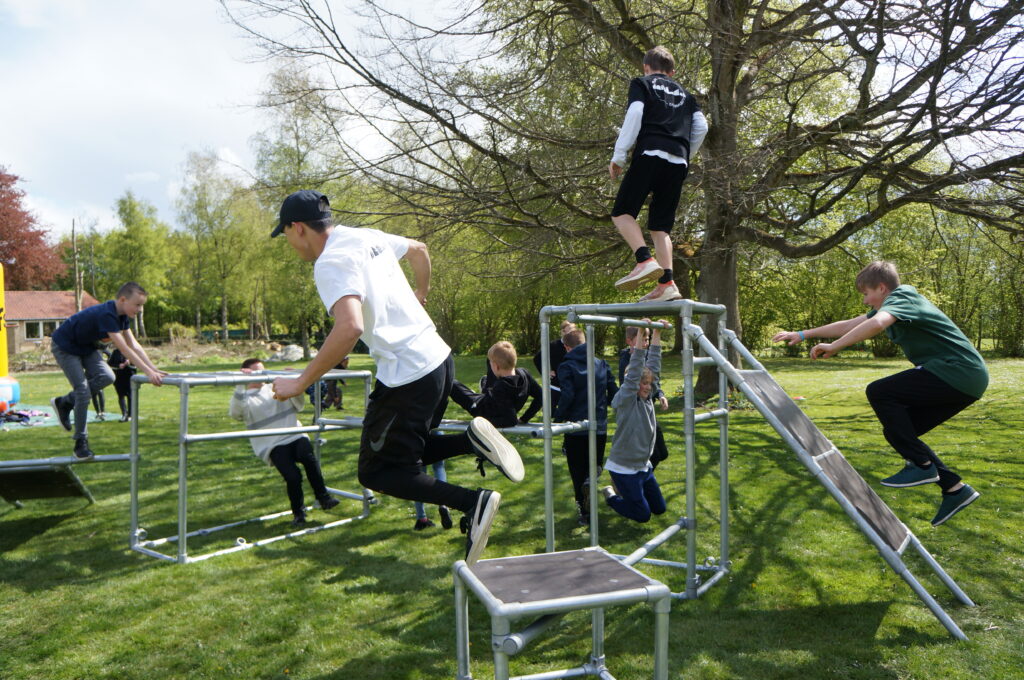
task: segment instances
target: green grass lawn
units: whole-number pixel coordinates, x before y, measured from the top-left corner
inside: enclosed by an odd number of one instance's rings
[[[731,418],[731,574],[698,601],[674,601],[671,619],[670,678],[1014,679],[1024,677],[1024,625],[1022,615],[1024,465],[1019,454],[1024,427],[1024,361],[992,360],[992,384],[984,399],[928,437],[929,443],[982,494],[980,500],[939,529],[928,525],[939,497],[934,487],[896,490],[877,484],[902,464],[885,443],[862,392],[866,382],[907,367],[904,361],[774,359],[765,363],[789,394],[804,396],[803,408],[977,604],[975,608],[962,607],[911,550],[905,556],[910,567],[971,640],[955,642],[755,411],[735,411]],[[384,496],[368,520],[185,566],[163,562],[129,550],[129,464],[78,465],[76,469],[97,499],[26,500],[23,510],[0,503],[0,679],[15,680],[199,678],[430,679],[455,677],[452,563],[464,553],[458,530],[413,532],[412,504]],[[190,449],[189,528],[209,527],[288,508],[279,475],[252,456],[247,440],[197,444]],[[151,538],[176,534],[178,389],[145,387],[142,396],[141,522]],[[528,479],[516,487],[492,470],[485,482],[505,495],[486,554],[491,558],[544,550],[542,443],[519,439]],[[608,667],[619,680],[650,678],[652,619],[648,607],[610,608],[606,615]],[[572,667],[585,660],[589,648],[588,617],[576,613],[511,662],[514,675]],[[699,558],[718,555],[717,428],[705,423],[697,434]],[[57,426],[0,432],[0,457],[7,459],[70,455],[70,436]],[[672,455],[657,471],[673,515],[684,511],[684,460],[681,414],[660,415]],[[191,431],[205,433],[238,427],[226,417],[230,387],[202,387],[191,390]],[[357,432],[329,433],[322,466],[329,485],[354,491]],[[629,552],[671,521],[665,517],[638,526],[601,508],[601,543],[613,552]],[[567,472],[556,456],[556,538],[559,550],[586,546],[589,535],[575,525]],[[192,553],[287,531],[287,517],[260,527],[244,527],[188,542]],[[474,677],[490,677],[489,626],[481,605],[471,600]],[[19,374],[24,403],[42,404],[67,386],[61,373]],[[129,427],[108,421],[90,426],[90,440],[96,453],[127,453]],[[482,482],[469,458],[448,462],[449,480],[474,487]],[[483,371],[483,357],[459,357],[458,375],[471,384]],[[346,501],[329,513],[313,511],[316,522],[358,514],[358,503]],[[684,561],[685,540],[681,535],[652,556]],[[645,566],[650,574],[683,591],[682,572]],[[678,384],[679,356],[667,359],[665,391],[673,395]],[[361,411],[361,385],[349,382],[345,414]],[[236,365],[205,365],[180,370],[226,370]],[[369,367],[366,357],[357,357],[351,368]]]

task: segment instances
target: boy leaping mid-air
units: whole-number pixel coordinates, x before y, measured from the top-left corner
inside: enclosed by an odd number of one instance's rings
[[[486,544],[500,500],[499,492],[486,489],[472,490],[437,480],[424,472],[423,466],[463,453],[473,453],[491,462],[513,482],[523,481],[524,467],[517,451],[485,418],[473,418],[466,433],[445,437],[429,436],[442,419],[454,377],[454,360],[424,308],[430,283],[431,267],[428,251],[424,243],[375,230],[334,226],[327,196],[307,189],[290,194],[282,203],[278,223],[270,237],[283,234],[302,260],[315,262],[313,271],[318,293],[335,322],[320,351],[298,378],[278,378],[272,383],[276,399],[285,400],[299,395],[346,356],[361,338],[377,366],[376,381],[364,416],[358,464],[358,478],[365,487],[400,498],[459,509],[466,514],[462,525],[467,534],[466,562],[478,560]],[[409,261],[416,283],[415,291],[409,284],[398,259]]]
[[[622,181],[611,213],[613,223],[633,251],[637,264],[629,274],[615,282],[616,289],[627,291],[633,290],[651,280],[657,279],[657,286],[639,301],[668,301],[682,298],[673,278],[673,257],[670,233],[673,227],[682,187],[688,173],[688,164],[698,151],[707,132],[707,122],[694,97],[671,78],[674,73],[674,58],[666,48],[659,46],[648,51],[643,58],[643,76],[630,81],[627,112],[616,143],[609,170],[612,179],[618,178],[625,164],[628,150],[635,145],[629,167]],[[648,212],[648,225],[657,259],[653,258],[636,219],[649,193],[654,194]]]
[[[656,437],[656,421],[653,401],[654,387],[660,373],[661,357],[660,330],[656,328],[648,350],[646,329],[638,329],[623,381],[611,404],[616,410],[616,431],[605,469],[609,471],[614,486],[605,487],[603,491],[607,504],[622,516],[642,523],[666,511],[666,504],[655,475],[652,460]]]
[[[339,501],[330,494],[326,487],[321,470],[307,435],[302,433],[249,438],[254,454],[266,463],[275,467],[285,481],[293,517],[292,526],[302,526],[306,521],[305,504],[299,463],[305,470],[307,479],[321,508],[327,510],[339,505]],[[298,415],[305,403],[302,394],[285,401],[276,400],[271,385],[264,382],[254,382],[236,386],[229,405],[229,414],[232,418],[243,421],[249,430],[270,429],[301,426]],[[260,360],[253,358],[244,360],[241,369],[243,373],[258,373],[264,371],[264,365]]]
[[[148,376],[150,383],[159,386],[167,373],[155,367],[130,330],[130,321],[142,310],[148,295],[138,283],[130,282],[121,286],[114,300],[83,309],[64,321],[52,335],[52,353],[72,387],[71,393],[50,399],[61,426],[72,431],[71,415],[74,414],[74,457],[85,460],[94,457],[87,440],[87,415],[92,396],[114,381],[115,376],[97,348],[97,343],[111,342],[129,362],[135,365]]]
[[[877,260],[866,266],[856,277],[856,286],[863,296],[864,303],[872,308],[867,314],[810,330],[779,333],[772,339],[794,345],[808,338],[839,338],[831,343],[816,344],[811,350],[811,358],[829,358],[844,348],[872,337],[883,331],[899,346],[916,367],[870,383],[866,390],[867,397],[881,423],[886,440],[906,461],[904,469],[881,481],[884,486],[902,488],[937,482],[942,492],[942,499],[931,525],[938,527],[981,495],[947,467],[920,437],[979,399],[987,388],[989,377],[984,361],[970,341],[949,318],[911,286],[900,284],[899,274],[892,263]]]

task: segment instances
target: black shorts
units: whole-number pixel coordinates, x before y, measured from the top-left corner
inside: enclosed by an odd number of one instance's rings
[[[648,213],[648,230],[653,231],[671,232],[680,198],[682,185],[688,175],[688,165],[671,163],[658,156],[635,155],[622,181],[611,213],[613,217],[627,214],[637,218],[641,209],[649,194],[653,194]]]
[[[389,387],[378,380],[370,396],[363,422],[358,468],[360,473],[372,473],[389,466],[413,466],[419,468],[429,433],[443,418],[454,375],[454,359],[450,356],[431,372],[411,383],[397,387]]]

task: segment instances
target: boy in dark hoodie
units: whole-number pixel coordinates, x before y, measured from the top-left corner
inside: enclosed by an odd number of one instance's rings
[[[588,418],[587,368],[587,349],[583,330],[576,329],[565,334],[562,339],[567,352],[558,369],[558,376],[561,387],[561,396],[552,417],[555,422],[579,422]],[[562,448],[567,460],[581,525],[588,526],[590,519],[589,496],[589,460],[588,431],[565,434]],[[607,434],[607,407],[618,389],[607,361],[595,357],[593,366],[596,403],[597,453],[597,464],[599,468],[603,465]]]
[[[521,422],[526,423],[541,409],[543,392],[536,380],[524,369],[516,367],[517,355],[514,345],[507,341],[498,341],[488,351],[488,372],[481,385],[482,393],[476,393],[458,381],[453,382],[450,398],[474,417],[483,417],[497,427],[511,427]],[[530,397],[534,400],[520,419],[518,413]]]

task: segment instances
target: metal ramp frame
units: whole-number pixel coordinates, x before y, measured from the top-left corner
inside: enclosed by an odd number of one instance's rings
[[[804,465],[823,485],[875,547],[894,572],[904,579],[915,593],[950,633],[959,640],[967,640],[966,635],[911,572],[901,558],[905,550],[912,546],[959,601],[968,606],[976,605],[944,570],[910,530],[892,511],[802,410],[782,389],[774,379],[731,330],[724,330],[726,343],[737,351],[752,370],[739,370],[731,365],[725,355],[705,335],[700,327],[692,325],[683,329],[716,364],[767,420]]]

